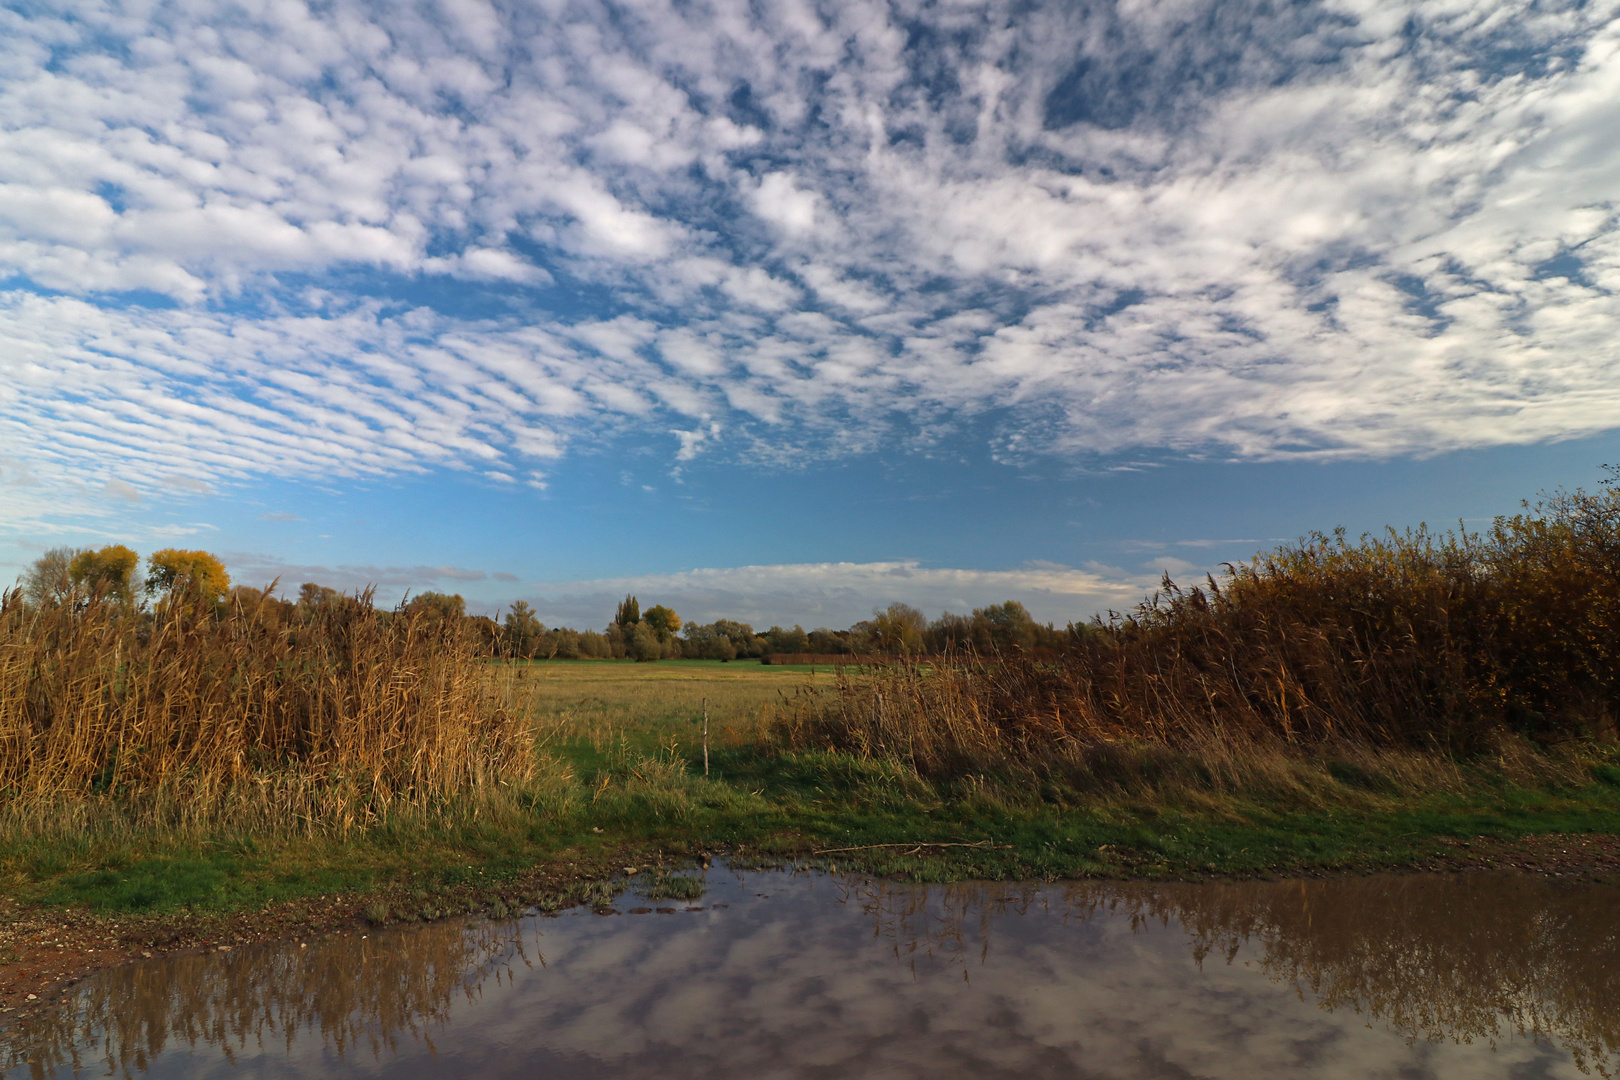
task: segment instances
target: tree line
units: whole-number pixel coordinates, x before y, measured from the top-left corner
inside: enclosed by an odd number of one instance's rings
[[[910,604],[894,603],[846,629],[771,626],[761,631],[746,623],[724,618],[707,623],[686,622],[672,608],[659,604],[643,609],[636,595],[626,596],[603,631],[545,626],[527,602],[516,601],[500,619],[468,614],[463,596],[427,590],[407,597],[397,611],[421,621],[470,630],[484,654],[527,659],[702,659],[726,661],[777,656],[859,657],[928,655],[967,650],[981,653],[1020,652],[1034,655],[1057,650],[1086,629],[1072,625],[1062,630],[1037,622],[1016,599],[976,609],[966,616],[947,612],[932,620]],[[293,599],[274,596],[273,589],[234,584],[220,559],[205,551],[166,548],[148,555],[146,576],[139,575],[140,556],[125,545],[108,545],[98,549],[59,547],[46,552],[26,570],[19,582],[21,603],[35,607],[105,603],[134,615],[152,617],[180,598],[224,612],[232,605],[289,628],[359,601],[361,597],[313,582],[302,583]],[[377,610],[374,617],[388,619],[395,613]]]
[[[749,623],[723,619],[708,623],[684,622],[673,609],[660,604],[642,611],[638,598],[629,594],[618,606],[613,621],[601,632],[543,625],[527,602],[514,602],[502,621],[486,630],[491,647],[507,657],[539,659],[625,658],[643,661],[686,658],[715,660],[756,659],[774,655],[839,657],[925,655],[964,650],[991,653],[1015,650],[1031,654],[1054,651],[1087,630],[1071,625],[1062,630],[1037,622],[1020,602],[1013,600],[976,609],[966,616],[947,612],[932,621],[917,608],[897,602],[844,630],[774,626],[757,632]]]

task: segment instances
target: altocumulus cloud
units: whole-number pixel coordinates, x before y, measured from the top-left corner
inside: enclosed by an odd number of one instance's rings
[[[1140,446],[1254,457],[1400,454],[1591,433],[1620,423],[1620,26],[1616,2],[1050,4],[746,3],[492,5],[480,0],[381,6],[278,4],[57,5],[0,12],[0,424],[8,518],[20,523],[91,506],[110,483],[129,496],[258,477],[334,477],[446,468],[534,485],[571,444],[634,432],[667,440],[671,458],[851,453],[944,434],[983,416],[1000,455],[1104,452]]]

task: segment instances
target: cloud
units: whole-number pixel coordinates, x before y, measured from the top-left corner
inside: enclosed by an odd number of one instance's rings
[[[581,441],[723,423],[732,453],[757,461],[868,452],[947,424],[983,417],[998,456],[1100,454],[1140,447],[1251,458],[1384,456],[1568,438],[1620,425],[1620,32],[1610,5],[1398,4],[973,5],[911,11],[863,1],[794,14],[693,5],[505,7],[447,0],[433,13],[377,5],[165,8],[8,11],[0,51],[0,434],[17,469],[66,506],[74,484],[107,485],[125,465],[210,486],[247,477],[386,474],[449,466],[515,479]],[[41,516],[13,479],[0,492],[10,519]],[[158,482],[119,474],[136,495],[156,496]]]
[[[378,587],[378,604],[389,605],[406,592],[449,589],[453,591],[464,584],[486,580],[490,576],[483,571],[455,566],[338,564],[332,565],[290,563],[277,557],[260,553],[227,551],[220,556],[235,581],[242,584],[265,585],[277,580],[280,595],[294,594],[301,583],[312,582],[350,593],[370,587]]]
[[[259,515],[260,521],[273,522],[295,522],[304,520],[298,515],[290,512],[270,513],[266,512]]]
[[[799,188],[792,175],[783,171],[765,175],[750,193],[750,201],[756,213],[791,235],[807,234],[816,227],[816,193]]]
[[[914,559],[865,563],[807,563],[697,569],[675,573],[538,584],[538,594],[525,596],[547,624],[595,627],[610,621],[615,605],[629,592],[649,603],[672,605],[687,621],[708,622],[720,617],[749,622],[761,629],[772,624],[843,628],[896,601],[908,603],[934,615],[948,609],[959,613],[1012,599],[1021,600],[1037,619],[1058,623],[1084,621],[1101,611],[1130,608],[1157,583],[1157,570],[1138,575],[1116,570],[1112,576],[1045,562],[1007,571],[927,567]]]

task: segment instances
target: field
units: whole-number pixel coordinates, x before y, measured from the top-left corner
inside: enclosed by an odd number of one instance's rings
[[[1567,494],[1479,534],[1318,535],[1264,554],[1204,588],[1165,588],[1123,619],[1048,636],[1038,647],[962,648],[839,670],[717,661],[493,660],[469,624],[424,608],[375,611],[367,594],[293,606],[249,590],[226,600],[176,596],[145,609],[95,591],[53,605],[0,597],[0,900],[109,913],[243,912],[312,898],[379,922],[576,895],[566,889],[608,889],[624,869],[722,852],[735,859],[855,868],[919,880],[1274,874],[1514,862],[1521,838],[1562,834],[1620,837],[1620,489]]]
[[[734,747],[756,741],[770,721],[773,709],[805,687],[828,683],[831,673],[829,667],[771,666],[745,661],[672,660],[649,664],[618,661],[517,662],[501,665],[501,679],[533,718],[540,745],[558,748],[574,760],[587,761],[618,743],[649,753],[675,744],[689,751],[700,744],[703,707],[708,702],[712,745]]]
[[[420,917],[412,895],[459,896],[435,903],[434,916],[517,899],[505,886],[548,866],[554,878],[612,876],[618,867],[724,850],[741,858],[856,868],[924,880],[1117,876],[1176,877],[1377,868],[1459,858],[1459,841],[1469,841],[1468,859],[1494,861],[1519,837],[1551,833],[1620,833],[1620,769],[1601,754],[1539,778],[1496,769],[1453,770],[1453,781],[1423,790],[1369,786],[1365,774],[1316,768],[1312,788],[1114,790],[1060,801],[986,782],[931,783],[892,758],[784,747],[773,740],[772,721],[832,692],[832,674],[744,663],[579,661],[488,664],[485,674],[532,722],[541,764],[531,780],[503,788],[506,796],[457,813],[399,813],[365,831],[257,831],[234,825],[163,830],[65,811],[57,826],[8,831],[0,850],[5,889],[15,900],[107,912],[230,912],[290,900],[346,897],[347,910],[380,918]],[[700,712],[706,697],[711,714],[711,777],[702,776]]]
[[[347,895],[366,906],[452,880],[497,883],[550,866],[587,878],[613,866],[721,850],[748,858],[821,861],[921,879],[1232,874],[1400,866],[1448,855],[1447,842],[1570,832],[1620,835],[1620,485],[1557,495],[1480,533],[1313,534],[1191,589],[1166,585],[1123,618],[1020,639],[999,623],[963,638],[894,637],[887,661],[833,670],[732,661],[518,661],[474,619],[426,604],[378,611],[367,593],[286,602],[253,589],[214,594],[187,585],[149,604],[89,581],[56,596],[0,595],[0,887],[15,900],[109,910],[240,909],[287,897]],[[701,721],[710,713],[706,771]]]

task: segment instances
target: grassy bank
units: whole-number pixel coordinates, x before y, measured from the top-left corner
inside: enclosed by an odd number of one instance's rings
[[[725,850],[749,858],[860,868],[922,880],[1120,876],[1173,877],[1395,867],[1457,854],[1456,841],[1556,833],[1620,833],[1620,759],[1597,747],[1559,756],[1521,745],[1517,757],[1450,766],[1443,779],[1387,757],[1388,776],[1371,767],[1301,766],[1292,782],[1215,791],[1193,787],[1104,791],[1058,799],[981,780],[928,780],[902,761],[815,749],[785,750],[771,732],[779,705],[833,689],[827,673],[719,663],[540,662],[492,667],[487,675],[531,718],[542,748],[537,773],[467,807],[398,811],[367,830],[314,830],[220,823],[158,829],[127,818],[108,802],[70,805],[0,839],[0,868],[6,892],[25,902],[86,906],[106,912],[245,909],[285,900],[348,894],[358,913],[382,900],[388,918],[417,917],[416,893],[453,891],[459,899],[430,909],[447,915],[482,896],[518,902],[505,883],[521,883],[537,864],[588,877],[658,858]],[[711,715],[710,777],[703,777],[699,719],[705,698]]]

